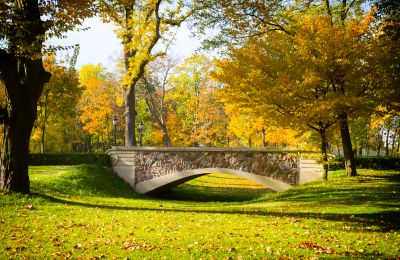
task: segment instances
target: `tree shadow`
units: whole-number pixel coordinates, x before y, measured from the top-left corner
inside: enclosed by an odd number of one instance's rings
[[[357,214],[351,213],[331,213],[309,212],[280,212],[268,210],[252,209],[246,209],[240,210],[231,208],[226,210],[216,209],[211,208],[207,209],[186,208],[184,209],[159,207],[132,207],[124,206],[104,205],[73,201],[63,199],[44,194],[36,193],[32,193],[32,196],[46,200],[54,203],[58,203],[71,206],[76,206],[88,208],[131,211],[154,211],[195,213],[247,215],[271,217],[285,217],[299,219],[315,219],[331,221],[338,221],[350,223],[353,223],[355,227],[359,229],[359,232],[385,232],[395,230],[400,230],[400,220],[399,211],[393,210],[388,210],[375,213],[361,213]]]
[[[278,193],[273,198],[269,198],[269,200],[290,202],[297,203],[310,203],[314,206],[318,206],[322,207],[332,205],[357,206],[363,205],[368,206],[373,206],[395,208],[400,208],[400,173],[389,175],[363,175],[361,179],[347,179],[347,182],[335,184],[329,186],[329,181],[326,186],[323,182],[315,184],[306,184],[296,188],[290,189],[283,193]]]
[[[268,188],[256,189],[250,188],[236,187],[238,186],[230,187],[216,187],[204,185],[194,185],[185,183],[183,186],[178,186],[166,191],[162,192],[152,195],[153,198],[172,201],[206,202],[248,202],[260,199],[266,195],[272,193],[276,192]]]

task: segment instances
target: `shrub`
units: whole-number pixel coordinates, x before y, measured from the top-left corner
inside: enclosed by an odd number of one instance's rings
[[[358,156],[360,157],[355,157],[356,165],[357,168],[382,169],[385,170],[393,170],[400,169],[400,157],[380,157],[362,156]],[[343,169],[345,168],[344,163],[344,157],[342,156],[337,156],[330,165],[330,170],[334,170]]]
[[[88,164],[92,164],[109,167],[111,166],[111,160],[109,155],[103,154],[29,154],[29,165],[35,166],[46,165],[69,165]]]

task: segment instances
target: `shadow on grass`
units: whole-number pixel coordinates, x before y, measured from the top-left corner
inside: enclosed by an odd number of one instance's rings
[[[32,192],[55,195],[58,197],[74,197],[78,196],[110,198],[122,198],[133,199],[138,198],[148,200],[158,199],[184,201],[213,202],[245,202],[260,198],[266,193],[272,192],[270,189],[256,189],[236,187],[215,187],[203,185],[192,185],[185,183],[166,192],[160,193],[152,197],[140,195],[134,192],[133,188],[113,173],[111,169],[94,165],[78,165],[76,166],[62,166],[58,168],[53,166],[41,167],[31,170],[38,176],[43,176],[39,181],[32,180]],[[208,176],[208,178],[222,179],[226,179],[218,176]]]
[[[211,202],[216,201],[225,202],[243,202],[249,204],[255,201],[266,203],[273,201],[286,202],[288,207],[297,203],[304,203],[317,211],[319,207],[336,206],[376,206],[383,209],[378,213],[364,213],[360,214],[305,212],[282,212],[277,210],[235,209],[231,207],[219,209],[214,204],[204,205],[210,209],[194,209],[190,205],[183,209],[147,207],[122,207],[87,203],[58,198],[61,197],[75,197],[79,196],[90,197],[122,198],[148,200],[154,200],[153,198],[136,194],[131,187],[112,173],[111,169],[90,165],[81,165],[65,169],[71,169],[66,173],[51,178],[47,176],[39,181],[35,181],[32,189],[33,195],[55,203],[92,208],[100,208],[114,210],[132,210],[155,211],[188,212],[214,214],[239,214],[265,216],[304,218],[311,218],[335,221],[341,221],[370,226],[377,226],[382,231],[393,229],[399,230],[400,220],[398,208],[400,207],[400,176],[399,172],[384,174],[369,174],[351,179],[333,178],[332,182],[317,182],[294,188],[282,193],[277,193],[264,196],[257,194],[249,196],[246,192],[254,189],[223,188],[208,187],[204,192],[200,192],[189,185],[180,189],[174,190],[168,195],[164,195],[169,199],[175,199],[189,201],[200,201]],[[235,195],[239,190],[243,194]],[[219,190],[213,194],[213,189]]]
[[[299,219],[308,218],[332,221],[342,221],[355,224],[356,227],[362,229],[361,232],[377,231],[384,232],[392,230],[400,230],[400,219],[398,211],[390,210],[384,211],[377,213],[364,213],[358,214],[348,213],[350,214],[342,213],[327,213],[305,212],[279,212],[267,210],[234,210],[230,208],[226,210],[202,209],[196,209],[190,208],[180,209],[141,207],[134,207],[102,205],[73,201],[66,200],[43,194],[36,193],[32,193],[32,196],[44,199],[54,203],[59,203],[72,206],[91,208],[114,210],[145,211],[153,211],[158,212],[162,211],[167,212],[203,213],[212,214],[236,214],[272,217],[286,217]],[[367,227],[373,227],[370,229]]]
[[[165,200],[178,201],[206,202],[249,202],[265,197],[265,195],[270,193],[274,193],[274,191],[270,189],[266,188],[260,189],[244,188],[234,187],[217,187],[200,185],[193,185],[185,183],[169,190],[152,195],[153,199],[154,198]]]
[[[381,206],[398,209],[400,206],[400,172],[393,172],[387,175],[377,174],[365,174],[350,178],[343,176],[338,176],[330,182],[323,182],[323,181],[305,184],[305,185],[290,189],[283,193],[277,193],[272,200],[276,201],[299,202],[309,202],[316,206],[336,205],[353,206]]]

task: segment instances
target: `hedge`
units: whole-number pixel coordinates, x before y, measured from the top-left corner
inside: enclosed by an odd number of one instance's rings
[[[400,157],[386,157],[358,156],[360,157],[355,157],[356,165],[357,168],[384,169],[382,170],[395,170],[400,169]],[[333,161],[330,166],[330,170],[344,169],[345,168],[344,163],[344,157],[342,156],[337,156]]]
[[[109,155],[103,154],[29,154],[29,165],[35,166],[46,165],[67,165],[90,164],[97,164],[95,165],[110,167],[111,165],[111,160]]]

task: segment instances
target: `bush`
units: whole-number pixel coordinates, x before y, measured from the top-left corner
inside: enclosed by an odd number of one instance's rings
[[[111,160],[109,155],[103,154],[29,154],[29,165],[35,166],[46,165],[68,165],[89,164],[93,164],[101,166],[111,167]]]
[[[361,156],[359,157],[355,157],[356,165],[357,168],[382,169],[383,170],[395,170],[400,169],[400,158],[398,157],[377,157],[365,156]],[[344,161],[344,157],[342,156],[337,156],[330,165],[330,170],[334,170],[343,169],[345,168]]]

